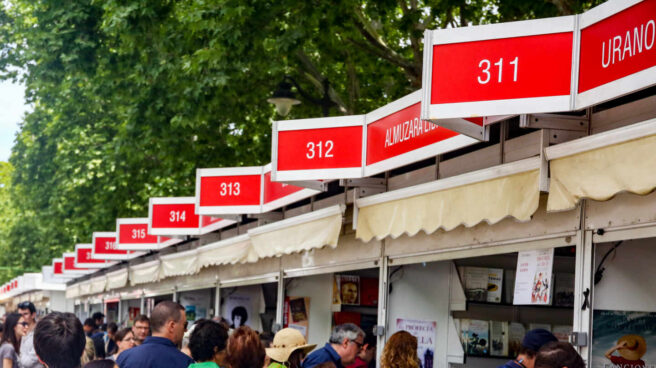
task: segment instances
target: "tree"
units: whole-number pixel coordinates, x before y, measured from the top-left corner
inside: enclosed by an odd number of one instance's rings
[[[92,231],[113,230],[116,217],[145,216],[149,196],[193,195],[196,168],[259,165],[269,162],[271,121],[277,118],[266,99],[284,75],[291,75],[314,96],[321,96],[323,80],[328,80],[334,115],[365,113],[418,89],[421,83],[423,30],[549,16],[575,11],[592,5],[590,1],[561,0],[528,2],[519,0],[392,0],[370,1],[344,0],[339,2],[283,0],[7,0],[0,12],[0,67],[6,78],[16,78],[15,68],[23,68],[28,100],[35,108],[23,121],[11,159],[15,168],[12,187],[18,212],[30,220],[12,225],[7,238],[14,249],[34,249],[34,258],[25,257],[25,265],[38,266],[79,242],[89,242]],[[319,116],[318,107],[305,103],[293,109],[290,119]]]

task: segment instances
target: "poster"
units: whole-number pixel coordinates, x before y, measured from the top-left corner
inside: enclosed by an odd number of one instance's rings
[[[433,368],[434,357],[436,337],[436,321],[427,321],[406,319],[398,318],[396,321],[396,327],[397,331],[405,330],[417,338],[418,342],[417,352],[421,363],[421,368]]]
[[[514,296],[513,301],[515,305],[551,305],[552,283],[552,275],[554,251],[552,247],[551,249],[541,250],[523,251],[518,253],[518,257],[515,281]]]
[[[656,368],[656,313],[652,312],[620,311],[604,310],[593,310],[593,331],[591,368]]]
[[[186,316],[188,321],[195,321],[202,318],[208,318],[208,312],[211,302],[211,296],[209,290],[200,290],[196,291],[180,292],[180,303],[185,309]]]
[[[284,327],[289,327],[298,330],[303,334],[307,342],[309,329],[309,323],[310,297],[287,297],[285,300],[285,304]]]
[[[360,305],[360,277],[353,275],[334,275],[333,294],[333,304],[356,305]]]
[[[227,319],[230,324],[230,327],[234,329],[246,325],[252,328],[252,319],[259,317],[254,314],[253,302],[252,295],[244,293],[239,293],[235,292],[224,299],[223,310],[224,308],[223,317]]]

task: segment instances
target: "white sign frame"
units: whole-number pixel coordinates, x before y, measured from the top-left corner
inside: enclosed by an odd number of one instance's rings
[[[369,165],[367,165],[367,149],[369,144],[369,140],[365,141],[363,162],[364,166],[364,176],[366,177],[374,175],[397,168],[432,157],[480,142],[480,140],[472,138],[463,134],[462,134],[395,156],[383,160]],[[414,92],[384,106],[365,114],[365,131],[368,131],[368,126],[386,117],[421,102],[423,93],[421,89]]]
[[[148,235],[154,236],[158,239],[157,243],[126,243],[124,244],[120,243],[120,229],[121,225],[146,225],[146,228],[148,228],[148,218],[118,218],[116,224],[116,235],[117,233],[116,248],[119,250],[132,250],[139,251],[158,250],[160,249],[159,236],[148,233]]]
[[[66,264],[65,259],[68,257],[73,257],[75,263],[76,255],[76,253],[72,252],[65,252],[62,256],[62,266],[63,274],[66,276],[72,275],[77,276],[86,275],[90,273],[95,272],[95,269],[79,270],[67,270],[66,268]]]
[[[200,215],[241,214],[249,214],[260,213],[261,209],[261,204],[263,200],[263,189],[264,181],[262,175],[262,166],[252,166],[250,167],[209,168],[199,169],[196,170],[196,195],[195,197],[196,213]],[[231,176],[241,176],[239,175],[259,176],[260,182],[259,205],[244,205],[222,206],[200,206],[201,184],[201,179],[204,177]]]
[[[570,111],[573,107],[573,94],[575,90],[573,85],[578,78],[575,67],[579,63],[575,52],[578,48],[577,26],[578,16],[572,15],[559,17],[503,23],[447,29],[431,30],[426,30],[424,36],[424,52],[422,85],[423,90],[421,119],[439,122],[440,120],[458,118],[479,117],[531,113],[542,113],[564,111]],[[494,100],[438,104],[434,105],[430,103],[432,83],[433,46],[438,45],[520,37],[559,33],[573,32],[572,63],[572,72],[570,76],[570,94],[557,96]],[[447,126],[452,130],[467,134],[456,126]]]
[[[262,167],[262,180],[261,207],[260,212],[263,213],[269,212],[285,206],[299,201],[320,193],[321,192],[313,189],[304,188],[296,192],[269,202],[265,202],[264,194],[266,190],[266,184],[265,175],[270,172],[271,176],[271,182],[275,183],[272,168],[272,162]],[[302,187],[299,184],[295,186]],[[294,185],[294,182],[289,184]],[[276,182],[282,184],[284,183]]]
[[[152,227],[153,211],[153,205],[164,204],[189,204],[194,205],[194,215],[203,216],[209,216],[207,215],[195,214],[197,201],[196,197],[151,197],[149,200],[148,233],[152,235],[167,236],[167,237],[176,236],[183,236],[187,235],[192,236],[196,236],[203,235],[236,223],[234,220],[222,219],[222,220],[204,227],[202,225],[202,218],[199,218],[199,224],[197,228],[159,228],[155,229]],[[172,243],[165,246],[171,245],[176,243]]]
[[[105,259],[98,259],[93,257],[93,244],[75,244],[75,259],[74,263],[75,267],[79,268],[96,269],[101,269],[115,264],[115,262],[109,262]],[[79,261],[77,257],[79,249],[86,249],[91,251],[91,256],[90,258],[103,261],[103,263],[83,263]]]
[[[577,60],[576,69],[576,88],[573,92],[575,95],[575,104],[574,109],[578,110],[616,98],[656,85],[656,65],[649,68],[604,84],[578,94],[578,77],[580,64]],[[615,15],[624,10],[643,2],[642,0],[609,0],[581,14],[579,22],[578,38],[580,39],[582,31],[591,26]],[[576,50],[578,56],[580,52],[580,44]]]
[[[364,159],[366,143],[367,139],[365,121],[365,115],[351,115],[345,116],[302,119],[278,121],[273,121],[272,142],[272,160],[271,164],[272,176],[272,181],[281,182],[340,179],[359,178],[363,178]],[[278,138],[279,132],[286,131],[308,130],[329,128],[354,127],[358,126],[362,127],[362,149],[360,166],[351,168],[314,169],[304,170],[289,170],[281,171],[277,169],[278,153]]]
[[[103,237],[113,237],[117,240],[114,241],[117,242],[118,238],[117,232],[92,232],[92,258],[102,260],[127,260],[132,259],[144,254],[143,252],[135,252],[131,253],[128,250],[128,254],[123,255],[121,254],[99,254],[95,252],[95,248],[96,238]]]

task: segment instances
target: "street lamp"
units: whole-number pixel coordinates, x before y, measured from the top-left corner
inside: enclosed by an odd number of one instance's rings
[[[292,88],[293,85],[303,98],[316,105],[320,106],[322,109],[323,116],[329,116],[329,108],[337,104],[330,99],[329,92],[329,83],[327,79],[322,80],[323,92],[323,96],[320,98],[315,98],[306,93],[291,76],[284,76],[282,81],[278,85],[271,98],[267,99],[268,102],[275,105],[277,113],[283,117],[287,115],[293,106],[301,103],[301,101],[296,98]]]

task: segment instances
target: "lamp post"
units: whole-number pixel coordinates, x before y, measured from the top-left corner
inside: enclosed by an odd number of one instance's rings
[[[330,99],[329,92],[329,83],[327,79],[322,80],[323,92],[323,96],[320,98],[316,98],[305,92],[291,76],[286,75],[278,85],[271,98],[267,99],[268,102],[275,105],[277,113],[283,117],[287,115],[293,106],[301,103],[301,101],[296,98],[291,86],[295,87],[302,97],[312,103],[321,107],[322,109],[323,116],[328,116],[330,107],[337,105]]]

